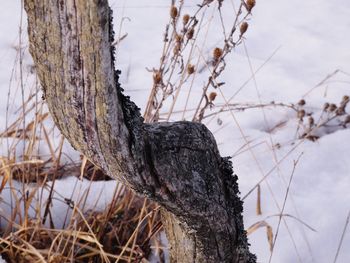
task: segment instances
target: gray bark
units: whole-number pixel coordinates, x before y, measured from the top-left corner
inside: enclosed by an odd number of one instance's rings
[[[159,203],[163,208],[163,222],[170,246],[171,262],[256,262],[255,256],[249,252],[247,240],[242,218],[242,203],[239,197],[237,178],[233,173],[230,159],[220,157],[214,137],[203,124],[187,122],[145,124],[135,104],[122,94],[122,90],[118,82],[118,72],[114,71],[113,40],[113,31],[111,25],[111,13],[106,0],[25,0],[25,6],[28,16],[28,29],[30,44],[30,49],[48,106],[56,124],[74,148],[81,152],[110,176],[122,182],[135,191]]]

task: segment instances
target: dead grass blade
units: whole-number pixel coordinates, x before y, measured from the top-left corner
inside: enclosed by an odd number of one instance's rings
[[[273,231],[271,226],[265,221],[258,221],[247,229],[247,235],[249,235],[253,233],[259,229],[264,227],[266,228],[266,232],[267,240],[269,244],[270,248],[270,251],[272,251],[273,247]]]

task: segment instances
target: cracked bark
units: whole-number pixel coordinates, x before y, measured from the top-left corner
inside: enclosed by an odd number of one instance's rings
[[[203,125],[199,123],[184,122],[145,124],[136,105],[123,95],[118,80],[119,72],[114,71],[114,60],[112,43],[114,34],[111,25],[111,13],[107,0],[25,0],[25,9],[28,15],[28,29],[31,53],[52,116],[56,124],[72,146],[85,155],[110,176],[122,182],[135,191],[159,203],[163,208],[163,222],[170,245],[171,262],[256,262],[255,256],[250,253],[242,218],[242,203],[239,197],[237,178],[233,173],[230,159],[220,157],[215,140],[209,130]]]

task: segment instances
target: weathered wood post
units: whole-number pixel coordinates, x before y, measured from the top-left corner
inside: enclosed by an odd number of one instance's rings
[[[114,58],[112,46],[113,34],[111,23],[111,13],[107,0],[25,0],[25,9],[28,15],[28,26],[30,49],[49,109],[57,126],[72,145],[112,177],[119,180],[138,193],[144,195],[158,203],[164,208],[163,223],[171,246],[170,253],[172,262],[256,262],[255,256],[249,252],[247,240],[242,218],[242,203],[238,196],[237,177],[233,174],[230,160],[220,157],[214,137],[206,127],[199,123],[184,122],[145,124],[136,105],[123,95],[118,80],[118,73],[114,69]]]

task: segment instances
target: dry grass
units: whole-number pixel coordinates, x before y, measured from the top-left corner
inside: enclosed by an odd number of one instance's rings
[[[34,107],[30,106],[28,110],[10,125],[1,135],[2,141],[9,140],[8,157],[1,157],[0,176],[1,174],[0,193],[7,191],[10,195],[11,203],[5,204],[10,207],[11,215],[1,214],[1,228],[0,249],[2,256],[10,262],[139,262],[144,261],[149,255],[156,236],[161,228],[159,211],[158,207],[146,200],[135,195],[120,185],[117,186],[108,206],[104,210],[98,209],[84,209],[88,193],[75,201],[62,197],[61,201],[65,203],[70,214],[63,229],[54,225],[54,220],[52,216],[54,189],[55,182],[63,177],[70,176],[84,177],[91,181],[98,180],[111,180],[90,163],[85,161],[77,162],[68,160],[62,161],[64,139],[61,139],[57,147],[53,147],[57,137],[56,132],[47,113],[43,113],[43,102],[39,101]],[[35,118],[26,125],[25,129],[21,128],[24,118],[30,118],[30,114]],[[17,147],[25,141],[24,155],[18,155]],[[46,156],[37,153],[45,147],[50,154]],[[22,108],[32,103],[36,96],[31,96]],[[49,193],[48,198],[44,198],[42,194],[45,188]],[[17,182],[21,182],[23,187],[18,187]],[[100,197],[96,195],[96,203]]]

